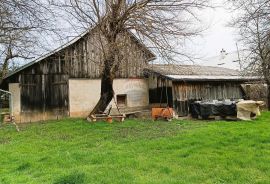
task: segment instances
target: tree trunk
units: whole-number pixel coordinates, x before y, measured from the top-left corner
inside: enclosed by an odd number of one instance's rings
[[[267,83],[267,106],[269,112],[270,110],[270,83]]]
[[[116,16],[113,16],[110,23],[109,21],[106,26],[106,23],[105,26],[105,31],[102,32],[106,32],[109,33],[105,35],[105,37],[108,43],[107,46],[108,49],[107,54],[104,54],[104,67],[102,72],[101,81],[101,91],[100,98],[98,102],[92,111],[89,115],[104,113],[107,107],[110,103],[114,96],[113,83],[113,81],[115,77],[115,73],[117,70],[116,62],[116,58],[119,54],[119,50],[118,50],[116,42],[117,36],[120,33],[115,30],[117,26],[115,24],[116,19],[115,21]]]
[[[114,96],[113,83],[114,75],[112,75],[110,66],[109,64],[105,64],[102,74],[101,79],[101,93],[100,98],[98,102],[92,111],[89,115],[89,116],[93,114],[99,114],[104,112],[109,104],[113,98]]]

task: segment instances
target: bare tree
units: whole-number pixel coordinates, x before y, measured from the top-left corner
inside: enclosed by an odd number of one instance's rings
[[[124,57],[121,53],[121,48],[128,47],[123,40],[123,35],[127,32],[131,32],[150,47],[163,58],[169,60],[173,59],[172,55],[176,54],[184,56],[188,56],[185,53],[175,50],[173,46],[176,43],[175,40],[182,40],[177,44],[184,44],[185,40],[200,33],[201,29],[194,23],[194,20],[199,20],[195,13],[199,9],[207,6],[207,0],[148,0],[62,0],[62,2],[51,1],[52,4],[62,7],[77,20],[76,28],[79,25],[86,27],[87,29],[94,28],[100,36],[100,40],[103,54],[101,64],[102,68],[101,81],[101,95],[99,100],[91,114],[101,112],[103,112],[111,101],[114,95],[113,86],[113,81],[121,63]]]
[[[264,80],[268,86],[268,91],[267,95],[268,101],[268,108],[270,111],[270,23],[270,0],[241,0],[237,1],[233,1],[234,9],[235,7],[236,16],[231,24],[231,25],[239,29],[240,39],[244,48],[249,53],[245,60],[245,69],[247,73],[257,75],[261,75]]]
[[[51,11],[47,6],[45,1],[33,0],[0,0],[0,81],[7,75],[11,62],[19,58],[28,59],[33,58],[37,52],[34,48],[37,48],[41,42],[39,42],[42,38],[42,33],[48,33],[53,30],[53,24],[50,22],[53,22]]]

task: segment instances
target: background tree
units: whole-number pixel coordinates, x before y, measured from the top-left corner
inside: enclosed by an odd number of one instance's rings
[[[260,75],[265,81],[268,86],[268,91],[267,95],[268,101],[268,108],[270,111],[270,0],[239,0],[237,1],[233,1],[233,4],[236,14],[231,25],[235,27],[239,30],[240,38],[241,43],[244,47],[245,51],[249,53],[245,59],[244,69],[246,73],[253,74],[257,76]]]
[[[52,14],[52,12],[47,5],[49,4],[44,1],[34,0],[0,0],[0,82],[7,74],[9,70],[9,66],[18,58],[27,59],[33,58],[38,53],[40,53],[41,43],[44,43],[45,39],[44,35],[50,34],[51,30],[55,32],[53,25],[54,20]]]
[[[74,27],[77,28],[81,26],[87,29],[94,28],[100,37],[99,41],[102,48],[102,60],[100,65],[102,66],[101,83],[101,96],[95,108],[91,113],[96,113],[103,112],[111,101],[114,95],[113,86],[113,81],[121,63],[124,61],[120,50],[124,47],[128,47],[123,40],[123,35],[127,32],[131,32],[137,36],[140,40],[147,45],[156,53],[168,61],[173,61],[175,55],[187,56],[185,53],[175,50],[174,44],[183,45],[185,40],[200,33],[201,29],[193,21],[199,21],[195,13],[198,9],[205,7],[207,4],[207,0],[169,0],[165,1],[159,0],[62,0],[61,2],[57,1],[50,2],[58,7],[62,7],[68,14],[73,16],[77,21]]]

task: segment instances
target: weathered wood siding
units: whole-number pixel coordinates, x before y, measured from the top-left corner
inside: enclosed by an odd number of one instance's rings
[[[69,78],[84,78],[95,79],[99,78],[102,70],[102,51],[100,47],[98,35],[94,34],[90,34],[83,37],[79,40],[73,44],[50,56],[28,68],[24,69],[20,74],[22,75],[27,74],[60,74],[69,75]],[[121,52],[123,59],[120,65],[119,70],[116,75],[116,78],[134,78],[143,77],[143,69],[145,68],[147,60],[150,56],[142,46],[135,40],[131,37],[124,38],[124,46],[121,50]]]
[[[191,103],[198,100],[215,100],[236,99],[240,99],[244,97],[243,91],[241,89],[241,83],[237,82],[195,82],[184,83],[182,82],[175,82],[174,81],[173,86],[174,107],[178,113],[179,116],[184,116],[188,115],[189,111],[189,107],[190,103]]]
[[[68,107],[68,82],[67,84],[68,79],[68,75],[33,75],[21,75],[21,84],[20,82],[21,90],[21,118],[20,116],[21,121],[25,121],[29,115],[32,117],[36,114],[40,118],[34,117],[40,120],[51,119],[57,119],[61,117],[67,116],[69,114]]]
[[[13,75],[6,80],[6,84],[11,83],[19,83],[21,91],[21,115],[27,117],[33,117],[39,114],[40,118],[33,118],[36,120],[49,119],[45,116],[59,117],[66,116],[69,114],[69,108],[68,93],[69,89],[68,84],[69,79],[80,79],[84,78],[91,79],[96,79],[100,78],[102,67],[102,54],[100,40],[98,35],[92,32],[90,32],[74,43],[30,66]],[[116,78],[143,78],[143,69],[144,69],[148,59],[153,56],[131,35],[123,35],[123,43],[124,47],[121,50],[123,60],[116,75]]]
[[[236,99],[240,99],[244,97],[244,94],[241,87],[241,82],[232,82],[228,81],[212,82],[208,81],[194,82],[175,82],[161,75],[153,74],[148,75],[149,87],[149,102],[151,106],[168,105],[174,108],[179,116],[187,116],[189,113],[189,105],[193,102],[199,100],[213,100]]]
[[[200,100],[198,99],[205,100],[216,100],[221,99],[219,100],[228,99],[238,99],[243,97],[243,96],[240,83],[230,82],[221,82],[217,83],[209,82],[203,82],[199,83],[173,83],[174,99],[176,100],[183,101],[191,99],[195,99]]]

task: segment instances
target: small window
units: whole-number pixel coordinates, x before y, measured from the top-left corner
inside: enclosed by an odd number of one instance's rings
[[[117,95],[117,105],[119,106],[123,106],[121,107],[126,106],[127,102],[127,95],[125,94],[119,94],[121,95]]]

